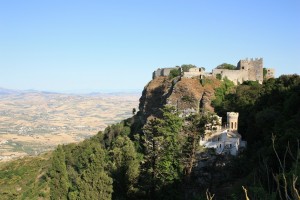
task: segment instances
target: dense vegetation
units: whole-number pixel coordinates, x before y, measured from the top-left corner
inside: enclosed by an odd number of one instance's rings
[[[17,185],[16,181],[23,180],[24,176],[16,171],[23,169],[19,166],[13,171],[6,171],[2,166],[0,176],[1,184],[1,192],[9,199],[13,197],[33,199],[43,198],[60,199],[206,199],[207,189],[218,198],[231,199],[245,199],[245,194],[241,186],[247,188],[249,199],[297,199],[297,191],[299,191],[299,181],[295,178],[300,176],[300,168],[298,163],[300,154],[299,146],[300,130],[300,76],[292,75],[267,80],[261,85],[256,82],[246,82],[241,85],[235,86],[226,78],[215,92],[215,99],[213,103],[216,112],[225,119],[227,111],[240,112],[239,125],[239,131],[248,143],[247,150],[235,158],[214,155],[208,150],[201,149],[198,144],[199,139],[204,133],[204,125],[215,120],[212,114],[202,113],[183,118],[179,118],[179,113],[171,106],[164,106],[161,118],[150,118],[145,122],[140,112],[131,118],[110,126],[93,137],[78,144],[72,144],[60,146],[53,152],[50,167],[48,159],[42,159],[36,167],[26,164],[32,168],[32,178],[23,183],[34,189],[27,190],[22,186],[23,194],[3,188],[2,185],[10,182]],[[198,157],[202,153],[213,155],[217,159],[203,171],[197,170]],[[13,178],[16,174],[20,174],[20,178]],[[38,166],[45,170],[39,171]],[[48,168],[47,174],[42,173]]]
[[[277,198],[288,199],[297,199],[295,189],[299,189],[299,182],[295,178],[300,176],[300,169],[298,165],[300,154],[299,144],[300,132],[300,77],[297,75],[285,75],[275,79],[271,79],[267,80],[261,85],[256,82],[247,82],[237,87],[235,92],[229,93],[223,97],[223,101],[215,101],[216,111],[223,117],[228,110],[240,112],[239,125],[239,132],[243,134],[244,139],[248,142],[248,147],[246,152],[237,160],[236,167],[232,169],[236,178],[244,178],[240,184],[249,185],[248,190],[253,199],[273,199]]]
[[[77,145],[73,144],[63,146],[59,146],[53,154],[52,165],[49,170],[51,195],[51,199],[143,199],[182,199],[184,194],[182,187],[183,181],[188,184],[189,180],[184,176],[190,176],[196,159],[196,145],[200,136],[198,130],[202,130],[205,124],[211,118],[197,115],[188,117],[186,126],[183,125],[183,119],[179,117],[174,107],[166,106],[162,110],[163,116],[160,118],[154,118],[148,121],[138,132],[134,132],[132,127],[136,126],[138,117],[135,117],[109,127],[103,132],[99,132],[96,136]],[[183,130],[185,134],[181,134]]]
[[[48,186],[49,182],[47,174],[48,169],[51,162],[50,160],[51,154],[47,153],[36,157],[27,157],[13,161],[5,163],[0,163],[0,200],[13,199],[25,199],[29,200],[40,199],[49,199],[50,191]]]

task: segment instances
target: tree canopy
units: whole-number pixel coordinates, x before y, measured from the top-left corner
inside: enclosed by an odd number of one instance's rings
[[[216,67],[218,69],[224,69],[235,70],[236,68],[236,66],[231,64],[225,63],[222,64]]]

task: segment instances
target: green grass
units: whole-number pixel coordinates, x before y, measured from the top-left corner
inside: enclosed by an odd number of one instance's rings
[[[46,173],[50,164],[50,160],[51,152],[34,157],[27,157],[20,159],[4,163],[0,163],[0,194],[1,200],[16,199],[26,199],[30,200],[41,199],[49,199],[49,192],[48,179]]]

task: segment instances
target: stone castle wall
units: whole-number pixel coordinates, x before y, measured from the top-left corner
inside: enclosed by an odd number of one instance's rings
[[[211,75],[215,77],[219,76],[220,75],[222,79],[226,77],[230,80],[234,82],[234,84],[240,84],[244,82],[245,81],[257,81],[262,84],[264,78],[263,75],[263,60],[262,58],[256,59],[258,58],[254,59],[250,59],[240,60],[237,65],[237,67],[235,70],[223,69],[213,69],[211,74],[205,72],[203,68],[192,68],[187,72],[183,72],[182,77],[188,78],[197,77],[209,76]],[[171,70],[177,68],[163,68],[157,70],[153,72],[153,79],[159,76],[168,76]],[[270,78],[274,77],[275,71],[274,69],[267,69],[267,71],[266,78]]]
[[[214,69],[213,72],[213,76],[215,76],[215,77],[219,74],[220,74],[222,78],[228,77],[227,78],[232,81],[236,84],[242,83],[245,81],[257,81],[260,83],[264,82],[263,81],[263,59],[261,58],[259,59],[250,59],[240,60],[237,65],[237,69],[233,70],[225,69]]]
[[[257,82],[262,83],[263,81],[263,59],[261,58],[259,59],[253,59],[247,60],[249,59],[241,60],[239,61],[237,65],[237,69],[240,70],[248,71],[248,80],[255,81],[259,81]]]
[[[188,72],[183,72],[183,77],[187,78],[198,77],[202,77],[200,76],[205,74],[205,72],[203,68],[190,68]]]
[[[237,85],[237,84],[242,83],[245,81],[249,80],[247,71],[238,70],[220,69],[213,69],[212,75],[215,77],[218,75],[216,74],[220,74],[222,79],[224,79],[226,76],[229,80],[233,81],[233,83]]]
[[[159,68],[157,70],[153,72],[152,78],[154,79],[160,76],[169,76],[170,72],[172,69],[177,69],[175,68],[161,68],[163,69]]]
[[[267,73],[265,77],[266,79],[273,78],[274,78],[275,74],[275,69],[271,68],[267,68],[266,71],[267,69]]]

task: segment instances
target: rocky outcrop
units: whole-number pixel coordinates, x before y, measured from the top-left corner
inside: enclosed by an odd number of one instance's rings
[[[171,80],[167,77],[160,76],[154,79],[147,84],[144,89],[141,97],[140,102],[139,109],[146,120],[150,116],[159,117],[161,114],[160,109],[166,104],[172,105],[178,109],[182,116],[185,116],[194,113],[205,111],[209,111],[213,112],[213,108],[211,105],[211,101],[214,97],[214,89],[220,85],[220,81],[216,79],[212,78],[205,84],[201,84],[200,78],[180,78],[178,77]]]
[[[155,116],[159,116],[160,115],[160,111],[159,109],[163,107],[166,103],[167,98],[172,91],[173,85],[172,80],[168,80],[168,78],[164,77],[157,77],[148,83],[145,87],[142,93],[142,95],[140,99],[139,109],[144,117],[148,117],[151,115]]]

